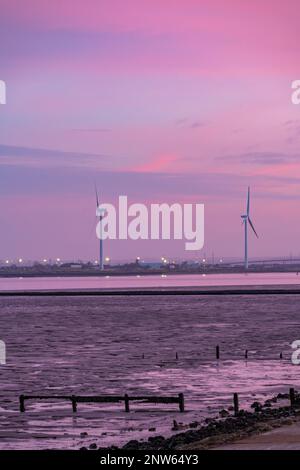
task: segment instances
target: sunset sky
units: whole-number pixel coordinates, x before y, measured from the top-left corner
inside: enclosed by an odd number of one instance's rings
[[[300,0],[0,0],[0,78],[7,84],[7,104],[0,107],[0,259],[23,257],[27,259],[55,258],[74,259],[95,259],[98,253],[98,244],[95,234],[95,181],[105,202],[115,202],[119,194],[126,194],[131,202],[192,202],[205,204],[205,246],[201,253],[185,252],[183,242],[108,242],[105,253],[114,260],[136,257],[152,258],[163,255],[178,258],[209,257],[214,250],[216,257],[243,257],[243,232],[240,216],[245,210],[247,185],[252,187],[251,213],[259,238],[250,237],[249,257],[300,255],[300,107],[291,103],[291,82],[300,78]]]

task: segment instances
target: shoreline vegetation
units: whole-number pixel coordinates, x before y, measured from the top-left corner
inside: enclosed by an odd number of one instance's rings
[[[295,391],[295,401],[293,405],[289,405],[285,402],[290,398],[290,394],[285,394],[279,393],[271,398],[262,403],[255,401],[251,404],[251,412],[241,409],[236,416],[233,413],[233,407],[220,410],[218,418],[207,418],[202,422],[194,421],[185,425],[178,423],[174,420],[172,430],[176,434],[166,438],[162,435],[150,436],[147,441],[143,440],[131,440],[121,447],[113,446],[105,448],[97,445],[97,443],[91,443],[88,447],[82,446],[79,451],[96,450],[102,451],[131,450],[159,450],[163,451],[172,450],[207,450],[222,446],[230,443],[234,443],[249,436],[257,436],[281,427],[291,425],[300,421],[300,393]],[[284,401],[284,405],[279,404]]]

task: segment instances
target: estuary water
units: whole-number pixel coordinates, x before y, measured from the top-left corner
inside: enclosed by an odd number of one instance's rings
[[[93,442],[103,446],[114,444],[120,445],[131,439],[146,439],[157,434],[170,435],[174,419],[184,425],[194,420],[200,421],[209,416],[217,416],[219,410],[232,405],[232,393],[239,392],[241,407],[248,407],[253,401],[267,398],[276,393],[288,391],[289,386],[300,387],[300,368],[291,364],[291,342],[300,338],[300,295],[192,296],[152,296],[142,297],[110,296],[102,297],[82,295],[78,297],[29,297],[0,297],[0,339],[6,343],[6,365],[0,365],[0,449],[22,449],[51,448],[70,449],[88,445]],[[150,405],[131,403],[131,413],[124,413],[124,404],[79,404],[77,414],[73,413],[70,402],[27,401],[25,413],[19,413],[19,394],[90,395],[118,394],[145,395],[174,395],[184,392],[186,412],[180,414],[176,405]],[[25,280],[25,284],[36,287],[45,280]],[[78,285],[83,282],[94,283],[96,279],[70,280]],[[215,346],[220,345],[220,361],[215,360]],[[270,275],[269,282],[275,283],[276,275]],[[244,350],[248,349],[248,361],[244,359]],[[15,284],[10,279],[5,287]],[[132,282],[130,278],[119,282]],[[278,359],[283,351],[283,360]]]
[[[66,277],[4,278],[0,278],[0,291],[29,290],[86,289],[100,289],[159,288],[202,287],[225,286],[237,286],[298,285],[300,286],[300,276],[296,273],[244,273],[240,274],[179,274],[164,275],[112,276],[86,277]]]

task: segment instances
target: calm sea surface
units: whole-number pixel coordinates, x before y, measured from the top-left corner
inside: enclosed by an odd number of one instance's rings
[[[291,364],[291,341],[300,338],[300,296],[294,295],[190,297],[161,295],[145,297],[28,297],[24,298],[8,297],[0,298],[0,339],[5,340],[7,351],[7,364],[0,367],[0,448],[75,448],[95,442],[99,445],[120,444],[135,438],[144,439],[157,434],[170,435],[173,419],[185,423],[216,415],[221,408],[231,405],[233,392],[239,392],[241,405],[247,407],[253,401],[281,391],[286,392],[291,385],[300,387],[300,368]],[[152,405],[147,407],[133,403],[129,414],[123,411],[124,404],[103,405],[79,404],[77,414],[73,415],[70,402],[28,402],[26,413],[18,413],[18,394],[126,394],[153,394],[168,395],[184,393],[187,413],[179,413],[176,405]],[[72,286],[98,282],[104,285],[105,279],[71,279]],[[23,284],[45,287],[44,280],[25,280]],[[2,289],[7,289],[19,281],[1,280]],[[215,347],[220,344],[221,358],[218,364],[215,358]],[[130,279],[110,279],[109,283],[133,281]],[[246,362],[243,357],[245,348],[249,350],[249,358]],[[268,277],[270,283],[276,283],[277,275]],[[88,437],[80,437],[81,432],[88,432]],[[278,360],[281,350],[285,360]],[[49,280],[54,283],[63,284],[57,280]]]
[[[0,290],[39,290],[43,289],[47,290],[66,289],[104,289],[119,288],[176,287],[195,287],[218,286],[275,285],[300,285],[300,276],[295,273],[249,273],[245,274],[221,274],[167,275],[127,276],[76,277],[63,277],[59,278],[55,277],[43,278],[0,278]]]

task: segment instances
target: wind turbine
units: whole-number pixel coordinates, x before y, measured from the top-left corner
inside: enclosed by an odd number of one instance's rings
[[[250,187],[248,187],[247,202],[246,214],[245,215],[241,215],[242,220],[242,224],[244,224],[244,229],[245,245],[244,260],[244,264],[246,271],[248,268],[248,222],[253,231],[257,238],[258,238],[258,236],[253,224],[250,218],[249,211],[250,213]]]
[[[99,256],[99,264],[100,270],[104,270],[103,253],[103,238],[102,225],[102,221],[104,217],[106,212],[105,209],[100,207],[97,189],[96,185],[95,184],[96,202],[96,215],[99,219],[99,232],[100,238],[99,243],[100,241],[99,249],[100,247]]]

